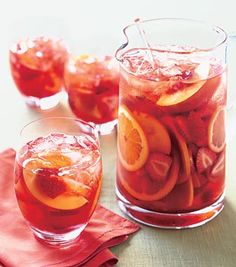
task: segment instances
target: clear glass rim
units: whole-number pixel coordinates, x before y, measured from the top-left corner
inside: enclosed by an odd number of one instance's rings
[[[228,35],[225,30],[224,30],[220,27],[203,20],[190,19],[186,18],[181,18],[167,17],[165,18],[156,18],[144,20],[140,20],[138,23],[142,25],[143,24],[156,21],[178,21],[201,24],[207,26],[212,30],[216,30],[215,31],[223,36],[220,41],[213,46],[209,48],[203,49],[205,48],[198,49],[195,51],[178,51],[167,49],[160,49],[156,48],[153,50],[160,52],[170,52],[174,54],[192,54],[196,52],[209,52],[214,50],[224,44],[225,44],[228,38]],[[126,41],[126,42],[121,45],[116,51],[115,55],[116,59],[120,62],[122,62],[122,53],[120,56],[119,54],[129,43],[129,39],[128,37],[127,30],[131,28],[132,27],[136,27],[136,23],[135,22],[128,25],[124,28],[123,29],[123,34],[125,35]]]
[[[90,122],[86,122],[80,119],[76,118],[74,118],[66,116],[52,116],[54,117],[49,117],[36,119],[31,121],[27,123],[21,128],[20,133],[20,137],[24,136],[23,135],[24,130],[29,126],[34,124],[35,123],[43,121],[51,120],[56,119],[56,120],[61,119],[59,120],[75,121],[79,122],[81,124],[85,125],[89,127],[96,133],[97,133],[97,128],[96,130],[95,124],[94,124]]]

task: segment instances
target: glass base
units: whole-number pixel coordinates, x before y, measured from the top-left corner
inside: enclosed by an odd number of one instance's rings
[[[96,128],[101,135],[106,135],[111,134],[116,127],[117,123],[117,119],[115,119],[115,120],[101,124],[97,124],[96,127]]]
[[[214,203],[210,206],[203,209],[191,212],[181,213],[164,213],[153,211],[148,210],[139,207],[132,204],[122,196],[120,192],[116,188],[116,193],[119,206],[122,212],[123,212],[131,218],[135,220],[140,223],[150,226],[159,228],[170,229],[179,229],[192,228],[203,225],[217,216],[221,212],[224,207],[223,198],[224,200],[224,194]]]
[[[48,246],[53,247],[63,247],[72,245],[77,239],[80,235],[83,230],[85,229],[86,225],[84,225],[78,228],[67,233],[57,234],[44,231],[42,231],[30,225],[31,230],[32,228],[33,233],[38,240]]]
[[[61,99],[62,95],[62,93],[60,92],[56,94],[48,97],[42,98],[40,98],[29,96],[30,97],[24,96],[25,101],[27,105],[33,108],[38,108],[41,110],[47,110],[53,108],[58,105]]]

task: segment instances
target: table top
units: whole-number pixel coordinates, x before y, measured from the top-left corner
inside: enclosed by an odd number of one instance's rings
[[[96,38],[101,41],[105,38],[110,38],[109,48],[112,52],[114,47],[121,43],[121,36],[117,32],[121,32],[122,27],[137,17],[151,18],[156,17],[189,17],[206,20],[225,27],[229,31],[235,31],[233,24],[235,17],[233,9],[233,1],[226,1],[220,4],[216,1],[197,1],[189,6],[188,1],[178,1],[173,4],[173,10],[169,10],[169,4],[163,3],[160,7],[157,1],[145,1],[140,5],[135,0],[135,6],[122,0],[117,3],[117,14],[122,14],[121,18],[114,21],[112,14],[114,14],[112,1],[96,1],[100,3],[93,3],[94,7],[91,14],[86,12],[90,7],[91,1],[82,1],[86,4],[81,1],[71,1],[71,6],[65,11],[67,1],[61,1],[56,14],[53,6],[57,1],[42,1],[42,5],[49,5],[49,10],[40,6],[37,12],[30,1],[23,0],[15,5],[15,10],[11,10],[12,0],[5,6],[0,15],[0,25],[7,25],[3,29],[4,41],[0,45],[1,64],[0,89],[0,150],[10,147],[15,147],[17,143],[19,130],[28,122],[40,117],[73,115],[70,110],[65,99],[55,109],[45,112],[39,112],[29,108],[25,105],[12,80],[10,74],[8,60],[9,30],[15,18],[20,18],[31,15],[42,15],[54,18],[61,18],[68,23],[71,32],[77,32],[77,36],[80,41],[81,50],[86,49],[86,43],[93,50],[92,38]],[[236,109],[234,105],[236,99],[235,95],[236,77],[233,71],[236,65],[235,52],[231,52],[231,56],[229,72],[229,108],[227,116],[228,137],[227,160],[227,173],[225,207],[221,214],[205,225],[197,228],[184,230],[166,230],[142,226],[140,231],[134,235],[126,242],[111,249],[119,258],[118,266],[125,267],[137,266],[193,267],[218,266],[227,267],[236,266],[236,169],[234,165],[236,154]],[[115,197],[115,173],[116,151],[116,133],[100,137],[103,156],[103,167],[104,177],[100,201],[104,206],[121,215],[123,214],[119,209]],[[86,32],[82,29],[83,19],[88,25]],[[28,6],[27,12],[19,4],[20,2]],[[103,12],[106,4],[107,11],[100,16],[95,12]],[[75,9],[76,2],[80,3],[78,10],[78,17]],[[99,35],[94,27],[95,23],[100,31]],[[214,3],[214,8],[210,14],[209,10]],[[147,8],[147,5],[154,6],[156,8]],[[19,9],[22,13],[13,11]],[[96,47],[96,51],[103,48]],[[4,16],[4,12],[10,16]],[[111,23],[107,24],[108,19]],[[76,42],[75,38],[71,38]]]

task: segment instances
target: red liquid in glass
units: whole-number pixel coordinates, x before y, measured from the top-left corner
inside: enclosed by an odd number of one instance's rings
[[[89,56],[81,56],[81,57],[70,60],[65,69],[65,73],[64,77],[65,81],[65,86],[67,90],[68,94],[69,105],[76,116],[86,121],[93,122],[97,124],[101,124],[112,121],[117,118],[119,82],[119,76],[118,71],[115,67],[111,57],[106,57],[103,59],[99,60]]]
[[[10,50],[10,62],[11,72],[15,83],[21,94],[27,97],[44,98],[54,95],[62,90],[63,82],[63,78],[64,66],[68,53],[61,41],[57,40],[49,39],[45,37],[39,37],[35,39],[29,39],[16,43]]]
[[[131,205],[167,215],[161,218],[156,215],[136,211],[127,207],[127,212],[138,219],[154,226],[157,221],[159,226],[172,227],[175,223],[176,218],[171,214],[194,212],[210,206],[220,199],[224,191],[225,179],[225,135],[224,120],[226,100],[226,85],[225,78],[226,72],[221,65],[212,60],[210,64],[201,64],[189,61],[173,64],[156,66],[156,70],[150,71],[152,67],[144,58],[143,51],[134,49],[124,54],[124,65],[121,71],[120,84],[120,105],[118,135],[117,187],[119,192]],[[196,224],[208,218],[212,217],[213,213],[209,211],[195,216],[190,215],[178,221],[178,226],[182,227]]]
[[[97,145],[89,136],[85,135],[74,136],[61,134],[52,134],[45,137],[41,137],[25,145],[21,150],[17,160],[15,172],[16,179],[15,188],[17,200],[22,213],[31,226],[42,231],[59,234],[69,232],[80,227],[84,227],[88,223],[89,219],[93,212],[97,203],[101,187],[102,171],[100,154]]]

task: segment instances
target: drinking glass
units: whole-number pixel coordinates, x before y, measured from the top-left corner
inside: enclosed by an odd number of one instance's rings
[[[98,134],[95,128],[89,124],[74,118],[51,117],[34,121],[28,124],[22,129],[20,147],[17,153],[15,164],[15,192],[19,207],[23,215],[36,238],[48,245],[53,246],[63,246],[72,244],[84,229],[94,211],[98,200],[101,187],[102,175],[102,168],[100,148],[98,138]]]
[[[84,54],[76,57],[72,54],[66,65],[64,75],[65,87],[68,94],[68,102],[71,109],[77,117],[86,121],[94,123],[101,134],[109,134],[114,128],[117,123],[118,100],[119,84],[119,75],[117,63],[113,57],[109,56],[95,56]]]
[[[155,20],[137,21],[123,30],[127,40],[117,51],[116,56],[120,63],[120,91],[118,125],[117,195],[119,206],[126,214],[140,222],[152,226],[164,228],[185,228],[199,226],[214,218],[223,208],[223,204],[225,184],[225,114],[227,85],[226,80],[227,73],[226,66],[227,42],[227,34],[221,28],[199,21],[184,19],[153,19]]]
[[[19,21],[15,21],[14,25],[14,34],[12,37],[9,53],[10,68],[13,80],[17,88],[23,97],[25,101],[29,106],[38,108],[42,110],[46,110],[52,108],[58,104],[60,100],[63,86],[63,81],[64,65],[68,56],[68,51],[63,39],[64,37],[63,30],[60,32],[54,28],[64,29],[61,26],[60,20],[54,19],[47,19],[42,17],[40,18],[28,18]]]

